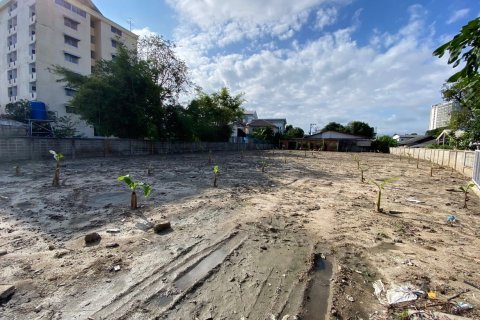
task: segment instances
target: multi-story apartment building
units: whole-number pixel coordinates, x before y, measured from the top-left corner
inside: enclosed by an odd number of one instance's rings
[[[41,101],[45,103],[49,111],[53,111],[59,117],[69,114],[76,118],[74,107],[69,107],[69,101],[76,92],[58,80],[60,76],[52,72],[52,65],[62,66],[83,75],[89,74],[98,59],[110,60],[115,56],[118,43],[124,43],[127,47],[132,49],[136,46],[137,36],[114,22],[104,17],[91,0],[1,0],[0,5],[0,114],[6,104],[24,99],[31,101]],[[94,137],[94,129],[82,121],[77,130],[86,137]]]
[[[432,105],[430,115],[429,130],[433,130],[439,128],[446,127],[449,125],[451,117],[451,113],[459,108],[459,104],[455,102],[451,101]]]

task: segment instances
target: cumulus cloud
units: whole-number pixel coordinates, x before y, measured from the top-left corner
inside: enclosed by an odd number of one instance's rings
[[[303,43],[293,39],[290,47],[278,47],[269,40],[261,49],[253,53],[240,51],[209,55],[206,43],[213,41],[222,32],[217,25],[231,26],[229,41],[238,41],[246,35],[245,21],[249,20],[256,40],[260,39],[265,27],[265,21],[274,20],[275,15],[280,17],[290,10],[294,19],[280,21],[279,25],[271,24],[267,31],[278,36],[287,34],[289,30],[296,30],[295,22],[300,15],[309,15],[305,11],[310,5],[313,15],[319,11],[312,2],[306,1],[285,1],[287,9],[260,7],[260,2],[253,8],[242,8],[242,2],[232,2],[239,7],[226,15],[212,14],[209,19],[194,14],[193,18],[206,32],[190,33],[183,29],[184,37],[180,39],[179,52],[190,67],[193,80],[207,92],[215,91],[226,84],[234,93],[244,92],[247,101],[245,108],[256,109],[260,117],[286,117],[288,122],[308,130],[310,122],[315,122],[319,127],[331,121],[346,123],[353,120],[366,121],[381,133],[424,131],[427,127],[430,105],[440,100],[441,85],[452,72],[451,68],[431,54],[435,46],[425,22],[426,11],[423,7],[416,5],[409,8],[410,20],[396,32],[387,33],[376,30],[369,44],[361,46],[354,40],[355,24],[359,24],[360,11],[354,14],[351,27],[332,31]],[[224,13],[228,9],[220,2],[218,10]],[[201,2],[205,5],[211,5],[215,0]]]
[[[315,30],[316,29],[322,30],[325,26],[331,25],[336,21],[338,13],[337,9],[333,7],[329,8],[321,9],[319,9],[316,14]]]
[[[455,11],[447,21],[447,24],[451,24],[467,16],[470,10],[467,8],[463,8],[465,9],[462,9]]]
[[[155,35],[159,34],[157,32],[151,31],[149,27],[145,27],[141,29],[133,29],[132,32],[140,37]]]

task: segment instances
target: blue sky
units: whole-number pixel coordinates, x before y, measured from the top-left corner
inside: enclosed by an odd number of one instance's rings
[[[315,123],[319,129],[329,122],[334,121],[344,124],[354,120],[365,121],[377,129],[379,134],[423,132],[428,128],[430,106],[441,101],[440,92],[443,82],[454,72],[445,60],[432,56],[432,51],[455,35],[464,24],[480,15],[480,2],[475,0],[426,0],[422,1],[400,0],[214,0],[93,0],[105,16],[128,28],[131,18],[133,31],[139,34],[157,33],[177,43],[177,53],[188,64],[192,80],[207,92],[213,92],[224,86],[228,86],[233,94],[243,92],[246,100],[244,108],[257,110],[259,117],[268,118],[278,117],[287,118],[287,122],[308,131],[311,123]]]

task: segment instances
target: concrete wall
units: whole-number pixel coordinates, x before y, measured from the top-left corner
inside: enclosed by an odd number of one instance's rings
[[[178,143],[158,142],[139,140],[115,139],[64,139],[29,137],[0,137],[0,162],[16,161],[23,160],[36,160],[47,159],[53,156],[48,151],[53,150],[63,153],[67,159],[98,157],[121,156],[133,156],[178,153],[204,152],[213,151],[227,151],[265,149],[271,149],[272,146],[267,144],[245,144],[223,143]]]
[[[420,158],[422,160],[432,161],[441,166],[452,168],[457,171],[468,177],[472,177],[472,173],[474,161],[475,153],[474,151],[451,150],[420,148],[412,148],[397,147],[393,148],[390,148],[390,153],[403,156],[407,158],[409,153],[414,159]]]

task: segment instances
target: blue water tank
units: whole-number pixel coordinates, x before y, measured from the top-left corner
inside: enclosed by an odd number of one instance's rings
[[[40,120],[46,120],[48,119],[46,107],[45,103],[38,101],[30,101],[30,107],[31,113],[30,117],[31,119]]]

